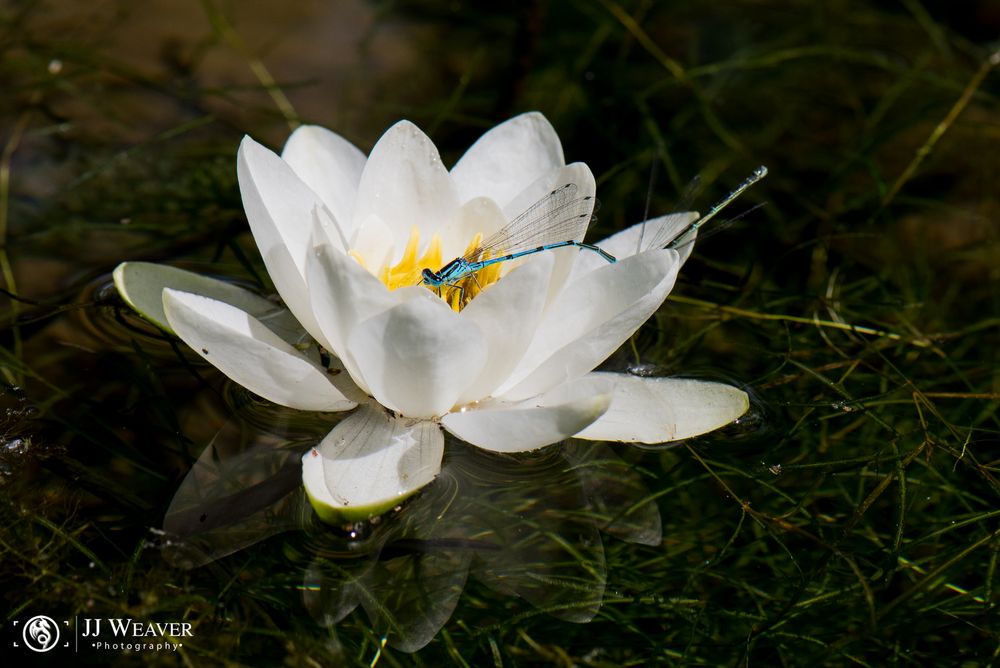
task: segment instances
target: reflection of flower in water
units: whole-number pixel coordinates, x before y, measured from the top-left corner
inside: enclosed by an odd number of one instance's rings
[[[425,645],[450,618],[469,575],[500,594],[519,596],[565,621],[588,622],[602,605],[607,572],[600,530],[640,544],[660,544],[660,518],[656,505],[641,502],[648,494],[633,471],[605,446],[573,446],[518,460],[517,465],[463,447],[450,450],[439,482],[416,500],[397,521],[374,527],[364,546],[371,551],[368,558],[346,565],[335,556],[351,546],[328,533],[317,540],[330,554],[316,557],[307,571],[303,594],[308,608],[321,623],[334,625],[359,605],[364,608],[376,629],[397,648],[411,652]]]
[[[490,454],[458,444],[448,449],[440,478],[392,518],[380,522],[358,523],[340,533],[312,520],[309,506],[296,479],[296,453],[266,441],[241,454],[220,460],[221,438],[206,450],[181,487],[167,515],[165,530],[173,535],[168,556],[187,567],[206,563],[280,531],[306,527],[310,558],[304,577],[303,595],[306,606],[321,625],[333,626],[360,606],[392,647],[413,652],[428,643],[451,617],[470,576],[499,594],[518,596],[562,620],[588,622],[601,609],[607,573],[601,532],[635,543],[658,546],[661,538],[659,512],[634,470],[605,445],[576,443],[516,457]]]

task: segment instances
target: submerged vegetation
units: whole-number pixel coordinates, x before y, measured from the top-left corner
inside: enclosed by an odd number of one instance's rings
[[[66,2],[14,1],[0,11],[0,274],[2,278],[2,440],[0,446],[0,575],[9,621],[35,612],[191,622],[196,633],[178,654],[114,655],[121,662],[206,665],[770,665],[992,665],[1000,661],[997,604],[1000,425],[1000,258],[998,89],[997,11],[977,0],[949,10],[915,0],[892,2],[742,0],[714,9],[697,2],[527,2],[515,14],[459,2],[331,3],[257,10],[208,0],[201,3],[108,3],[93,9]],[[772,175],[731,209],[755,209],[699,242],[666,304],[602,369],[660,375],[682,373],[740,385],[751,394],[752,412],[730,428],[669,448],[614,447],[630,492],[608,509],[608,484],[577,475],[580,440],[525,457],[478,461],[452,443],[444,464],[470,477],[454,487],[482,503],[494,531],[515,515],[531,540],[558,527],[601,526],[604,536],[576,528],[558,537],[579,577],[550,599],[500,581],[488,546],[470,527],[463,543],[389,535],[411,516],[448,502],[445,485],[370,529],[373,542],[319,525],[286,491],[285,461],[270,461],[274,488],[254,488],[269,517],[246,535],[199,545],[198,569],[163,532],[164,518],[192,468],[263,448],[294,460],[332,426],[271,405],[231,385],[176,342],[130,314],[111,287],[110,271],[124,259],[169,263],[273,294],[244,218],[235,175],[235,147],[248,131],[276,147],[302,121],[334,127],[365,149],[398,117],[411,118],[428,131],[449,163],[482,131],[518,111],[542,110],[562,137],[568,160],[585,160],[596,173],[602,208],[593,239],[681,205],[690,177],[701,176],[693,208],[705,208],[763,163]],[[356,571],[373,552],[400,578],[423,565],[470,575],[442,632],[415,654],[384,645],[385,619],[323,598],[320,615],[345,614],[334,627],[317,623],[317,582]],[[652,503],[660,510],[662,541],[620,519]],[[575,601],[589,607],[603,568],[602,602],[587,625],[572,611]],[[260,473],[227,469],[213,484],[237,490]],[[207,513],[172,516],[173,527],[216,521]],[[555,558],[547,546],[523,557],[547,565]]]

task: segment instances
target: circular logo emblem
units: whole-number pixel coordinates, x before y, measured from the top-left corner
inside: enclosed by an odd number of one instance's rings
[[[36,652],[46,652],[52,649],[59,642],[60,631],[56,622],[51,618],[45,615],[37,615],[28,620],[23,629],[22,635],[24,642],[28,648]]]

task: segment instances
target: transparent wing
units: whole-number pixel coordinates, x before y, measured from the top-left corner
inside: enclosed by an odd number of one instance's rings
[[[677,229],[671,226],[664,226],[658,229],[655,234],[651,232],[647,234],[645,223],[635,252],[639,252],[658,247],[663,248],[676,238],[687,230],[683,229]],[[680,200],[672,213],[677,213],[689,211],[697,195],[702,187],[700,175],[695,175],[683,190]]]
[[[589,227],[597,202],[593,196],[578,196],[578,187],[571,183],[555,189],[517,216],[508,224],[486,239],[475,249],[462,258],[470,263],[485,258],[514,253],[568,240],[581,240]]]

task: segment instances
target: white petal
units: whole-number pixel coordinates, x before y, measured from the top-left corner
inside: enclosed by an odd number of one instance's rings
[[[310,254],[307,264],[307,284],[312,309],[331,350],[342,360],[350,374],[360,386],[368,390],[368,385],[348,346],[347,339],[352,327],[363,321],[387,310],[400,303],[402,295],[399,291],[392,292],[353,258],[324,243],[318,243]]]
[[[377,407],[363,405],[360,409],[343,420],[323,440],[317,448],[310,449],[303,457],[303,483],[311,503],[321,519],[333,523],[364,519],[384,513],[433,480],[440,470],[444,441],[441,430],[431,422],[406,420],[391,417]]]
[[[396,243],[404,242],[415,224],[427,239],[455,215],[459,204],[450,176],[444,167],[434,143],[418,128],[408,121],[401,121],[390,128],[379,140],[373,148],[363,171],[356,201],[354,219],[358,225],[373,214],[391,229]]]
[[[441,423],[452,434],[476,446],[496,452],[518,452],[536,449],[562,440],[579,432],[599,418],[608,408],[611,398],[609,386],[605,379],[583,379],[569,391],[562,392],[551,399],[545,396],[515,405],[504,405],[499,401],[492,407],[450,413],[442,418]]]
[[[366,160],[365,155],[351,143],[336,133],[318,126],[304,125],[295,130],[286,143],[281,156],[296,173],[322,200],[338,222],[343,226],[351,224],[358,186]],[[351,238],[351,229],[342,229],[346,238]]]
[[[462,318],[434,294],[422,287],[412,287],[397,290],[407,301],[357,325],[349,335],[348,352],[356,362],[373,396],[382,404],[408,417],[428,418],[443,414],[451,408],[463,391],[479,376],[486,359],[486,348],[481,330],[471,320]]]
[[[679,266],[679,256],[673,250],[652,250],[590,272],[566,287],[548,309],[532,343],[518,367],[507,382],[497,390],[496,396],[513,401],[524,399],[542,393],[555,386],[585,374],[603,361],[652,315],[672,289]]]
[[[554,169],[565,165],[562,147],[556,132],[541,113],[529,112],[515,117],[491,129],[477,140],[455,165],[451,171],[459,197],[462,202],[477,196],[487,196],[502,204],[510,201],[537,178]]]
[[[636,254],[640,249],[645,250],[652,248],[654,243],[658,243],[660,247],[664,246],[698,218],[697,212],[682,212],[654,218],[627,228],[595,244],[619,260]],[[575,280],[584,273],[604,266],[608,263],[595,253],[581,252],[574,266],[570,281]],[[684,244],[678,249],[681,265],[687,260],[693,250],[694,242],[693,237],[690,242]]]
[[[235,307],[213,299],[166,288],[163,292],[163,306],[169,324],[179,337],[200,355],[234,381],[261,396],[280,405],[303,410],[339,411],[351,409],[355,404],[343,396],[330,382],[325,371],[265,327],[255,318]]]
[[[596,184],[592,173],[585,163],[573,163],[573,164],[554,170],[537,179],[503,208],[504,214],[512,220],[555,189],[570,183],[577,187],[577,197],[593,197],[596,191]],[[547,252],[555,254],[556,259],[545,300],[549,303],[564,287],[576,260],[581,252],[590,255],[596,254],[574,248],[565,248]],[[577,228],[564,235],[559,241],[582,241],[585,237],[590,220],[583,218]],[[517,266],[519,260],[505,264],[510,267]],[[595,200],[591,200],[590,204],[591,212]]]
[[[331,215],[313,191],[299,179],[288,165],[276,155],[246,136],[240,146],[237,169],[243,203],[253,235],[275,287],[288,307],[305,328],[323,343],[310,307],[304,279],[306,258],[314,225],[319,224],[330,243],[342,245],[338,240],[340,236]]]
[[[374,214],[369,214],[362,220],[356,220],[357,227],[354,231],[354,235],[349,245],[351,250],[358,252],[365,261],[367,266],[376,271],[387,264],[391,265],[395,264],[401,254],[397,249],[402,250],[405,246],[406,239],[400,237],[378,216]]]
[[[278,304],[233,284],[167,265],[144,262],[127,262],[119,265],[114,271],[113,276],[116,287],[125,301],[143,317],[169,333],[173,333],[163,309],[162,294],[164,287],[205,296],[235,306],[256,318],[287,342],[294,344],[303,340],[307,335],[291,314]]]
[[[486,197],[477,197],[466,202],[460,207],[452,221],[441,229],[442,249],[442,258],[445,263],[464,254],[476,234],[482,234],[482,238],[486,239],[505,226],[509,222],[495,201]]]
[[[648,443],[657,443],[683,439],[706,433],[730,423],[745,413],[749,407],[748,395],[740,389],[725,384],[682,378],[648,378],[612,373],[591,373],[586,378],[596,377],[613,380],[613,394],[610,408],[603,416],[575,436],[584,439]]]
[[[486,365],[477,379],[461,396],[458,403],[465,403],[481,399],[487,396],[506,379],[515,367],[530,343],[543,313],[547,285],[552,271],[554,258],[551,253],[533,255],[531,260],[512,271],[496,283],[489,286],[462,310],[461,317],[475,322],[479,327],[488,350]]]
[[[497,200],[507,218],[512,219],[546,196],[555,189],[568,184],[574,184],[577,189],[577,197],[593,197],[596,192],[596,183],[590,168],[584,163],[578,162],[546,172],[531,182],[507,201]],[[583,226],[578,235],[572,235],[573,240],[579,241],[583,239],[587,226]]]

